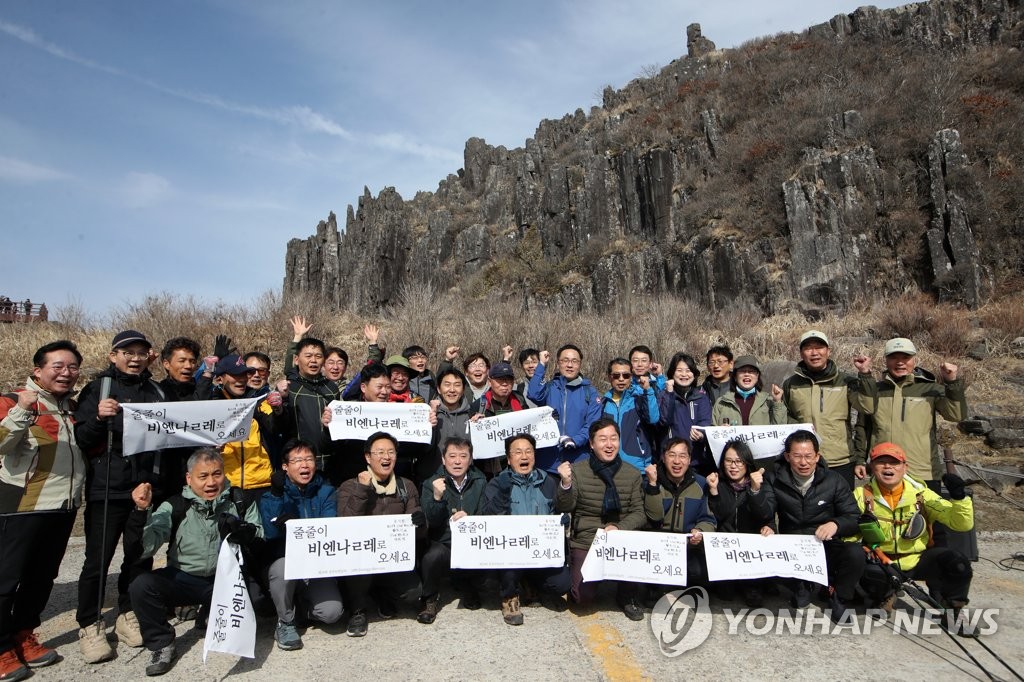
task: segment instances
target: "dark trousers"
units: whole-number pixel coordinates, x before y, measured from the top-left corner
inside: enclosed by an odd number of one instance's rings
[[[865,570],[866,561],[864,552],[861,544],[833,540],[824,543],[829,586],[833,587],[839,598],[844,601],[849,601],[854,597],[855,589]],[[791,579],[791,583],[797,583],[804,582],[814,588],[814,583]]]
[[[48,601],[75,521],[76,510],[66,511],[17,513],[0,516],[0,653],[14,649],[14,634],[23,630],[34,630],[41,624],[40,616]]]
[[[101,588],[105,591],[107,574],[119,540],[123,533],[130,515],[135,506],[131,500],[110,500],[107,506],[106,523],[106,545],[101,547],[104,522],[104,501],[96,500],[87,503],[84,512],[86,544],[84,562],[78,585],[78,605],[76,619],[80,627],[86,627],[95,623],[100,619],[98,601]],[[118,581],[118,613],[130,612],[132,608],[128,589],[131,582],[136,576],[150,571],[152,567],[152,558],[141,560],[125,542],[123,546],[124,555]]]
[[[570,591],[571,585],[569,566],[528,569],[504,569],[499,572],[501,599],[519,595],[522,583],[532,584],[540,593],[549,595],[560,596]]]
[[[835,473],[840,475],[847,483],[850,487],[851,491],[855,486],[855,479],[854,470],[856,465],[852,462],[847,464],[838,466],[830,467],[830,470]]]
[[[420,570],[422,581],[422,596],[425,598],[437,595],[446,576],[450,576],[452,586],[463,592],[480,591],[486,571],[450,568],[451,548],[447,545],[438,541],[432,541],[429,548],[423,556],[420,563]]]
[[[405,572],[350,576],[341,579],[344,595],[345,603],[351,605],[353,612],[366,611],[372,596],[377,596],[385,599],[411,601],[420,597],[420,585],[419,578],[415,571]]]
[[[601,581],[583,582],[581,570],[589,550],[572,548],[570,552],[569,564],[570,572],[570,593],[572,600],[578,604],[583,605],[593,602],[596,598]],[[617,603],[621,606],[635,599],[640,592],[640,584],[617,580]]]
[[[175,638],[174,628],[167,622],[167,609],[171,607],[200,604],[208,609],[214,589],[214,576],[204,577],[192,575],[171,567],[167,567],[139,575],[130,585],[130,599],[138,620],[144,644],[151,651],[159,650],[171,644]]]
[[[967,557],[957,550],[943,547],[931,547],[922,552],[918,564],[908,571],[899,571],[895,563],[885,567],[876,563],[868,563],[860,584],[870,598],[879,602],[892,594],[895,588],[890,579],[888,571],[897,570],[896,576],[901,582],[909,579],[925,581],[931,595],[943,605],[948,605],[955,601],[966,603],[973,574],[971,564]]]

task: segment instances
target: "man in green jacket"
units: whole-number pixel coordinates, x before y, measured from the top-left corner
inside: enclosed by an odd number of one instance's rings
[[[865,356],[856,357],[853,361],[859,373],[858,409],[863,413],[871,416],[867,424],[870,448],[884,442],[896,443],[906,452],[908,475],[921,482],[939,479],[945,470],[939,455],[936,422],[936,414],[957,423],[967,416],[964,382],[955,365],[946,361],[938,368],[942,383],[938,383],[934,375],[916,366],[917,349],[910,339],[894,337],[885,344],[884,351],[886,368],[880,380],[875,381],[871,371],[871,359]]]
[[[213,591],[220,544],[230,534],[231,541],[244,545],[264,536],[257,505],[250,505],[241,519],[224,474],[223,458],[214,448],[202,448],[195,451],[188,460],[187,484],[180,495],[187,505],[183,517],[176,520],[174,498],[162,503],[156,510],[152,510],[152,486],[148,483],[139,484],[131,493],[135,504],[126,533],[142,544],[142,557],[151,557],[163,543],[169,543],[166,567],[137,577],[129,587],[133,609],[139,621],[144,646],[152,652],[152,662],[146,669],[147,676],[162,675],[171,669],[175,655],[175,634],[166,617],[168,607],[201,604],[208,610]],[[144,523],[139,539],[138,527]]]
[[[555,500],[556,511],[573,513],[570,546],[571,597],[576,604],[584,605],[597,597],[598,582],[583,583],[582,566],[598,529],[608,530],[640,530],[646,523],[640,473],[635,467],[624,465],[620,453],[620,429],[613,419],[602,417],[589,426],[589,441],[593,453],[577,463],[562,462],[557,469],[561,482]],[[620,582],[618,588],[618,601],[626,616],[632,620],[643,620],[643,611],[636,599],[636,587],[634,583]]]
[[[784,403],[788,413],[788,423],[812,423],[820,444],[820,454],[829,468],[841,475],[850,487],[854,487],[854,477],[861,479],[866,477],[863,445],[864,440],[862,420],[851,420],[851,410],[856,408],[857,379],[839,370],[835,362],[830,359],[830,345],[827,336],[819,330],[810,330],[801,336],[799,346],[801,359],[793,375],[787,378],[781,390],[773,386],[773,398]]]

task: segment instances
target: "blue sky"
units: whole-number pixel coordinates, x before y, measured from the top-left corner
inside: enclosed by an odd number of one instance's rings
[[[829,0],[742,0],[712,3],[622,0],[483,2],[329,2],[325,0],[166,0],[162,2],[33,0],[0,3],[0,207],[4,261],[0,294],[60,306],[78,303],[98,317],[121,303],[164,290],[209,301],[244,302],[281,285],[286,241],[308,236],[331,209],[341,217],[367,186],[374,195],[392,185],[407,199],[460,169],[465,140],[476,135],[493,145],[522,146],[541,120],[597,105],[604,85],[622,86],[651,64],[662,66],[686,53],[685,26],[694,21],[720,47],[734,46],[754,37],[803,28],[855,9],[858,3]]]

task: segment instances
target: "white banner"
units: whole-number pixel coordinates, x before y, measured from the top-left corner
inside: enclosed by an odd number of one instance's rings
[[[554,411],[549,407],[538,407],[512,412],[492,417],[483,418],[469,424],[471,441],[473,445],[473,456],[475,460],[491,459],[505,455],[504,444],[506,437],[523,433],[529,433],[537,440],[536,449],[557,445],[559,438],[559,427],[552,415]]]
[[[824,585],[828,584],[826,559],[823,544],[812,535],[775,535],[764,537],[758,534],[744,533],[704,533],[703,538],[707,567],[710,581],[768,577],[781,577],[798,578]]]
[[[241,568],[242,560],[238,545],[224,540],[220,547],[203,651],[203,661],[206,662],[208,652],[215,651],[253,659],[256,633],[256,618]]]
[[[537,568],[562,566],[565,562],[565,533],[560,521],[561,515],[502,515],[498,516],[468,516],[450,522],[451,536],[451,568]]]
[[[353,517],[338,517],[290,520],[286,523],[285,576],[287,580],[412,571],[415,564],[415,530],[409,514]]]
[[[719,462],[725,445],[728,441],[741,438],[747,442],[755,459],[772,458],[782,454],[784,450],[784,441],[792,433],[798,430],[807,430],[814,433],[813,424],[785,424],[765,426],[744,426],[740,425],[711,427],[696,427],[703,431],[713,454],[717,466]]]
[[[332,417],[328,427],[332,440],[352,439],[364,440],[374,433],[381,431],[388,433],[401,442],[431,443],[433,430],[429,421],[430,409],[428,404],[352,402],[333,401],[327,405],[331,409]]]
[[[581,569],[584,582],[607,580],[675,585],[687,585],[687,534],[617,530],[609,532],[599,528]]]
[[[249,435],[255,408],[260,398],[233,400],[217,400],[147,403],[120,403],[123,413],[123,455],[128,455],[167,448],[184,447],[218,446],[247,439]]]

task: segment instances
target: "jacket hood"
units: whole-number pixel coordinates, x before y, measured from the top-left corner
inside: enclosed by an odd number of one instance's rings
[[[152,374],[148,369],[144,369],[142,373],[138,375],[125,373],[117,369],[115,365],[111,363],[108,368],[98,374],[97,378],[108,377],[115,378],[119,382],[129,385],[136,384],[140,384],[152,378]]]
[[[833,360],[829,359],[825,367],[816,379],[812,378],[812,373],[802,359],[797,365],[795,372],[807,380],[814,382],[823,382],[833,380],[839,373],[838,367]]]
[[[443,412],[444,414],[453,415],[466,413],[470,411],[471,403],[466,394],[464,393],[458,406],[453,409],[449,409],[442,401],[438,407],[438,412]]]
[[[185,485],[182,490],[182,497],[188,501],[194,506],[202,508],[205,507],[215,509],[230,496],[230,485],[225,476],[225,487],[217,497],[212,500],[207,500],[197,495],[190,486]]]
[[[65,401],[72,399],[77,392],[77,390],[73,388],[59,398],[50,392],[42,388],[36,383],[32,377],[27,377],[25,384],[25,388],[37,392],[48,401],[58,405]]]
[[[290,498],[296,499],[303,498],[314,498],[322,487],[324,480],[320,472],[315,472],[312,478],[305,488],[301,489],[289,478],[286,477],[284,490],[286,495]]]
[[[889,374],[888,369],[884,373],[884,377],[893,383],[908,383],[907,379],[912,379],[911,383],[915,382],[938,383],[934,374],[922,368],[918,367],[913,372],[901,381],[899,382]]]

